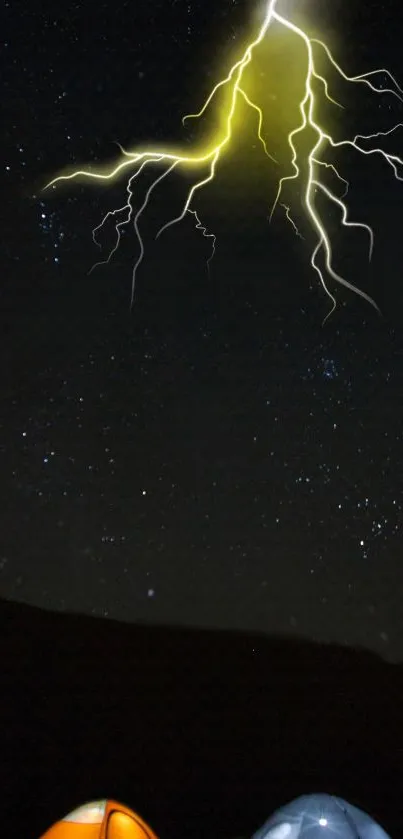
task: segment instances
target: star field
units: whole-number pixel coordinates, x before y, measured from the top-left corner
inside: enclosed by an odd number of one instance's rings
[[[116,7],[77,4],[55,16],[54,7],[28,5],[21,17],[6,3],[6,107],[5,192],[9,208],[4,223],[7,265],[2,322],[7,357],[0,418],[1,529],[0,588],[2,596],[52,609],[79,612],[123,620],[261,630],[366,646],[396,661],[403,657],[400,593],[402,589],[402,317],[400,216],[403,188],[374,164],[372,184],[363,163],[354,168],[354,214],[374,226],[374,263],[369,271],[360,238],[337,239],[346,271],[380,303],[383,320],[347,293],[329,325],[320,327],[327,307],[309,267],[305,246],[281,220],[268,229],[265,198],[240,200],[241,188],[232,186],[230,166],[223,173],[223,204],[217,187],[202,216],[217,236],[217,251],[209,278],[205,269],[210,247],[190,221],[148,246],[149,261],[141,274],[133,315],[129,313],[131,271],[135,241],[126,233],[119,257],[110,267],[87,273],[99,256],[90,233],[119,192],[78,184],[50,195],[40,188],[61,166],[112,160],[115,140],[129,146],[179,137],[181,117],[200,103],[218,75],[216,49],[221,44],[223,68],[244,41],[251,8],[245,2],[147,4],[147,14],[125,2]],[[383,8],[374,2],[357,21],[357,3],[343,17],[343,32],[350,34],[342,63],[353,71],[385,65],[402,81],[399,25],[378,43]],[[364,97],[360,113],[365,121],[401,119],[403,105]],[[333,33],[341,22],[327,10],[325,18],[314,8],[312,18]],[[176,185],[161,202],[166,213],[180,191]]]

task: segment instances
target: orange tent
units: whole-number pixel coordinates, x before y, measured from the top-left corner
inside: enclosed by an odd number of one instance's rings
[[[157,839],[154,833],[139,816],[127,807],[112,800],[102,800],[85,804],[72,812],[56,823],[42,835],[41,839]]]

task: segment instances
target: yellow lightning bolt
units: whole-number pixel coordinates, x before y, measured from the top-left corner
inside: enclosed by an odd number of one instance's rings
[[[348,145],[363,155],[379,155],[391,166],[397,179],[403,180],[402,159],[386,152],[380,147],[366,147],[361,144],[388,135],[403,125],[399,123],[389,130],[367,135],[358,134],[352,139],[337,141],[318,124],[315,114],[316,100],[314,88],[315,80],[323,86],[326,99],[333,104],[343,107],[330,96],[327,79],[316,71],[314,56],[314,44],[324,52],[332,67],[345,81],[365,85],[378,94],[392,94],[403,103],[403,91],[389,71],[381,69],[354,76],[347,76],[334,59],[326,44],[315,38],[310,38],[305,31],[277,12],[278,0],[268,0],[264,19],[255,39],[250,42],[241,58],[234,63],[226,77],[217,83],[199,112],[185,116],[182,121],[201,118],[220,89],[229,91],[229,101],[225,113],[224,130],[221,136],[200,153],[182,154],[157,149],[129,152],[119,145],[122,157],[110,172],[93,172],[80,170],[54,178],[45,189],[63,180],[68,180],[82,176],[100,181],[113,181],[127,169],[135,170],[127,184],[128,198],[124,206],[107,213],[101,223],[93,232],[94,243],[98,244],[96,234],[109,218],[120,219],[115,223],[116,243],[105,262],[108,263],[119,246],[122,228],[132,221],[139,246],[139,254],[133,270],[131,304],[133,304],[137,272],[144,257],[144,246],[139,227],[142,215],[148,205],[152,192],[178,165],[207,170],[206,174],[190,187],[181,213],[163,226],[157,233],[157,238],[166,229],[182,220],[188,212],[196,218],[196,227],[201,230],[204,236],[212,239],[213,246],[208,266],[215,252],[215,235],[207,233],[192,205],[196,192],[214,179],[218,161],[232,138],[234,117],[239,98],[258,116],[257,135],[267,157],[277,163],[268,150],[263,134],[263,113],[261,108],[251,100],[242,85],[245,70],[251,62],[255,48],[263,41],[271,24],[275,22],[302,40],[306,49],[307,61],[303,99],[299,102],[300,124],[288,134],[293,173],[280,179],[276,196],[269,218],[271,219],[281,196],[285,182],[301,178],[301,169],[295,144],[295,137],[308,129],[315,138],[303,160],[307,172],[304,187],[304,205],[307,217],[316,240],[311,259],[311,265],[318,275],[322,286],[332,303],[331,309],[324,323],[336,307],[336,300],[327,284],[332,280],[362,297],[379,312],[378,306],[370,296],[337,273],[334,268],[330,237],[324,222],[315,205],[315,194],[320,192],[341,211],[342,225],[363,228],[369,236],[369,260],[373,249],[373,231],[367,224],[348,221],[348,210],[345,200],[349,184],[338,172],[334,165],[321,160],[321,154],[325,145],[335,148]],[[139,209],[134,213],[132,198],[135,181],[145,168],[154,165],[163,168],[163,172],[154,178]],[[344,194],[339,198],[319,177],[323,168],[332,170],[338,180],[345,184]],[[388,77],[391,87],[377,87],[372,79],[380,74]],[[290,207],[282,202],[287,217],[297,234],[301,236],[290,214]],[[316,261],[321,252],[326,266],[322,270]]]

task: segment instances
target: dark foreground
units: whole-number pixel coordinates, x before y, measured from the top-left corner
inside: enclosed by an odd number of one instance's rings
[[[163,839],[218,839],[252,834],[276,807],[301,793],[319,791],[334,792],[371,813],[394,838],[403,835],[403,666],[389,664],[370,653],[300,641],[231,632],[131,626],[79,616],[55,614],[0,601],[1,652],[0,777],[3,805],[2,836],[35,839],[52,823],[83,802],[110,796],[137,810]]]

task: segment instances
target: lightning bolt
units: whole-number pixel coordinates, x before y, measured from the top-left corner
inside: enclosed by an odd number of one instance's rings
[[[334,267],[331,239],[324,221],[315,203],[315,196],[320,193],[340,211],[342,226],[362,228],[369,238],[369,261],[372,255],[374,242],[373,230],[369,225],[350,220],[346,200],[349,185],[335,167],[321,159],[326,147],[336,149],[347,145],[362,155],[378,155],[392,168],[396,179],[403,180],[403,160],[395,155],[389,154],[373,142],[379,138],[388,136],[403,125],[399,123],[389,130],[366,135],[358,134],[352,139],[335,140],[319,123],[316,118],[317,102],[314,83],[320,83],[327,100],[338,107],[344,107],[330,96],[328,80],[317,72],[315,64],[315,50],[324,53],[331,66],[342,79],[353,84],[362,84],[378,95],[393,95],[403,103],[403,91],[389,71],[383,68],[354,76],[348,76],[335,60],[326,44],[315,38],[310,38],[305,31],[277,11],[278,0],[268,0],[264,19],[256,36],[248,45],[240,59],[234,63],[226,77],[216,84],[199,112],[183,117],[182,123],[190,119],[201,119],[221,88],[229,93],[225,114],[224,129],[211,145],[194,154],[182,154],[167,150],[148,150],[129,152],[119,144],[121,158],[110,172],[95,172],[80,170],[54,178],[44,189],[54,186],[59,182],[82,177],[99,181],[114,181],[126,170],[132,170],[127,185],[127,199],[125,204],[116,210],[108,212],[93,233],[94,242],[98,245],[97,236],[109,218],[115,221],[116,242],[105,261],[96,263],[93,267],[108,263],[119,248],[122,229],[132,222],[139,247],[139,254],[133,269],[132,280],[131,307],[134,301],[137,273],[146,253],[140,229],[141,220],[154,190],[179,166],[205,173],[191,185],[180,213],[161,227],[155,238],[190,214],[195,217],[197,229],[212,240],[212,251],[207,264],[208,269],[215,252],[215,235],[207,232],[193,206],[197,192],[214,180],[218,163],[232,139],[234,118],[239,100],[243,100],[246,105],[258,118],[257,136],[265,154],[275,165],[277,160],[269,152],[263,134],[263,112],[257,103],[251,100],[243,86],[244,71],[251,64],[254,50],[265,38],[271,25],[275,22],[303,42],[306,54],[306,71],[303,97],[299,103],[300,122],[288,135],[292,172],[279,180],[277,193],[269,217],[270,221],[278,205],[282,206],[295,232],[302,237],[290,214],[290,207],[280,200],[286,183],[303,178],[304,210],[315,240],[310,263],[332,305],[324,324],[337,307],[336,299],[329,286],[339,284],[362,297],[380,313],[376,302],[365,292],[337,273]],[[157,171],[138,210],[134,212],[133,195],[136,181],[146,167]],[[321,174],[325,169],[331,169],[337,180],[346,185],[341,198],[322,181]],[[313,138],[308,152],[299,157],[295,141],[304,132],[310,132]],[[376,79],[388,77],[389,87],[377,86]],[[319,264],[319,255],[322,259],[323,267]],[[302,162],[306,173],[302,173]]]

